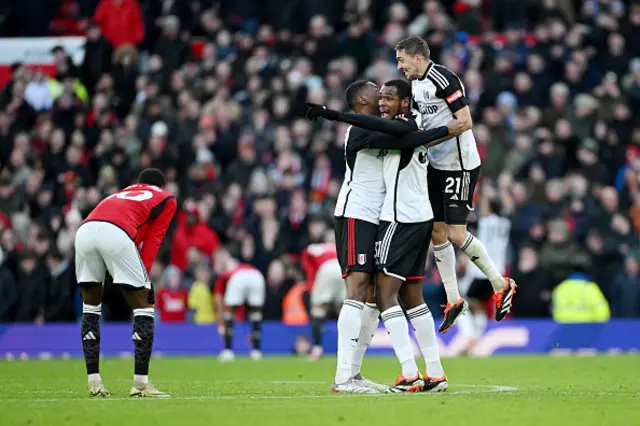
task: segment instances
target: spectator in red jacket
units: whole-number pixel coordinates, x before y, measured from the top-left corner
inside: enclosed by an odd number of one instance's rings
[[[160,315],[161,322],[166,323],[182,323],[186,322],[188,309],[188,293],[181,285],[181,272],[176,266],[169,266],[165,271],[165,286],[158,291],[156,295],[156,305]]]
[[[201,220],[199,212],[196,206],[187,204],[184,210],[178,214],[178,222],[172,243],[171,264],[177,266],[182,272],[188,267],[188,258],[187,254],[190,247],[194,247],[198,249],[202,255],[206,255],[209,259],[221,243],[217,235],[211,228],[211,227]]]
[[[101,0],[95,13],[94,20],[100,27],[105,38],[116,48],[125,44],[129,44],[136,45],[142,42],[144,38],[144,23],[142,13],[137,0]]]

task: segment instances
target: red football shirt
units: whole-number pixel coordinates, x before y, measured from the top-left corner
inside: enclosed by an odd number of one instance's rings
[[[140,256],[149,274],[151,267],[166,233],[176,212],[177,204],[175,197],[170,193],[156,186],[144,184],[135,184],[115,193],[101,201],[83,222],[100,221],[112,223],[126,232],[140,250]]]
[[[160,314],[160,320],[163,322],[186,322],[188,307],[188,292],[184,289],[173,290],[168,288],[161,288],[156,295],[156,306]]]
[[[337,259],[337,254],[335,244],[324,243],[322,244],[311,244],[305,249],[303,251],[301,255],[301,264],[305,271],[309,288],[313,286],[318,269],[327,261]]]

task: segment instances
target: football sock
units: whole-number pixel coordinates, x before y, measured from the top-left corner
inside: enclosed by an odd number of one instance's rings
[[[488,255],[485,248],[481,242],[476,238],[472,234],[468,233],[467,237],[460,248],[464,253],[468,255],[471,261],[486,275],[492,286],[495,292],[502,291],[506,285],[506,283],[503,277],[499,272]]]
[[[380,312],[375,304],[366,303],[362,311],[360,332],[354,353],[352,365],[352,377],[361,372],[361,367],[365,353],[375,334],[379,321]]]
[[[426,373],[428,377],[437,378],[444,376],[444,371],[441,364],[434,322],[432,315],[426,304],[422,304],[407,311],[407,315],[411,322],[415,332],[416,340],[417,340],[426,365]]]
[[[89,381],[100,381],[99,367],[100,349],[100,330],[101,304],[93,305],[83,304],[83,312],[81,329],[81,333],[83,350],[87,373],[89,377]]]
[[[476,339],[482,336],[486,328],[488,321],[487,312],[483,311],[472,314],[472,319],[474,327]]]
[[[134,318],[133,321],[133,334],[132,338],[134,342],[134,359],[135,363],[134,374],[134,381],[145,382],[145,376],[148,376],[150,360],[152,352],[154,337],[154,307],[135,309],[133,311]]]
[[[442,279],[447,298],[448,303],[453,304],[459,300],[460,296],[457,282],[456,271],[456,264],[455,251],[452,243],[448,241],[446,243],[434,246],[434,254],[438,270]]]
[[[320,307],[315,307],[311,309],[312,342],[313,346],[322,346],[322,337],[324,330],[324,324],[326,317],[326,310]]]
[[[402,366],[402,371],[405,378],[412,378],[419,374],[418,369],[412,350],[409,334],[408,324],[402,309],[397,305],[388,309],[381,314],[382,319],[389,334],[390,338],[395,354]]]
[[[251,324],[251,338],[252,349],[256,350],[260,350],[261,346],[261,334],[262,312],[252,312],[248,314],[248,318]]]
[[[338,329],[337,366],[335,380],[335,384],[342,384],[349,380],[352,376],[352,365],[355,348],[358,341],[360,333],[362,312],[364,307],[364,303],[358,301],[346,299],[343,303],[338,319],[337,325]]]
[[[234,317],[234,312],[225,312],[224,315],[224,337],[223,335],[224,341],[225,349],[231,350],[232,341],[233,337]]]

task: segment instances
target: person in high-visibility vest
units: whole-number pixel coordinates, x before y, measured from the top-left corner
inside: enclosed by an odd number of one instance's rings
[[[283,313],[283,322],[287,325],[306,325],[309,321],[309,316],[307,313],[304,302],[304,294],[307,292],[308,286],[306,282],[299,282],[294,285],[287,293],[284,298],[282,303]]]
[[[597,284],[593,282],[588,274],[581,272],[575,272],[557,286],[553,292],[552,299],[552,309],[553,319],[559,323],[600,323],[607,322],[610,318],[610,310],[608,302]]]

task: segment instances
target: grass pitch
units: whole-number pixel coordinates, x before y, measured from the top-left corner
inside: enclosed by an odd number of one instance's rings
[[[326,358],[318,362],[295,358],[267,358],[258,362],[240,359],[232,363],[221,363],[215,358],[189,358],[155,359],[152,363],[151,379],[160,389],[171,393],[172,399],[157,400],[129,399],[127,395],[132,379],[133,360],[107,359],[102,361],[101,373],[106,386],[115,395],[106,399],[92,399],[86,396],[86,377],[82,360],[30,361],[0,361],[0,426],[37,425],[56,426],[195,425],[281,426],[298,425],[395,425],[399,424],[492,425],[536,426],[571,425],[589,426],[640,424],[640,355],[557,358],[542,356],[497,357],[482,359],[443,359],[451,386],[448,393],[370,396],[331,394],[330,389],[336,358]],[[387,357],[367,357],[363,367],[365,375],[375,381],[391,383],[399,370],[396,359]]]

